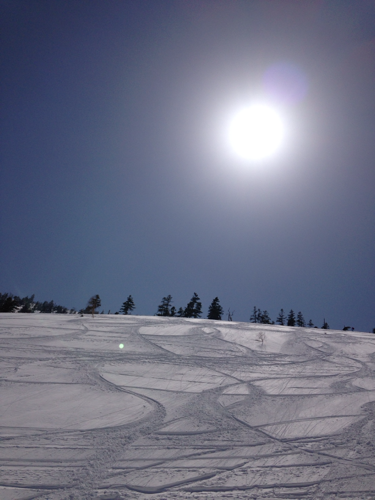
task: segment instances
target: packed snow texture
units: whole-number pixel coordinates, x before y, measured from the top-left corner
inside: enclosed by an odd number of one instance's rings
[[[0,314],[0,440],[0,500],[146,499],[331,499],[336,498],[375,499],[375,334],[178,318],[97,315],[94,319],[89,316],[43,314]]]

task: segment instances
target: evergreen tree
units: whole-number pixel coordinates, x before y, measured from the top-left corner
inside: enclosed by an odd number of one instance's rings
[[[325,329],[330,329],[329,325],[328,324],[325,319],[324,317],[324,319],[323,326],[320,328]]]
[[[134,300],[130,294],[127,299],[123,304],[120,310],[124,315],[127,315],[132,312],[135,308]]]
[[[54,311],[55,305],[53,300],[49,302],[45,300],[41,306],[41,310],[40,308],[41,313],[51,313]]]
[[[6,293],[4,294],[0,294],[0,312],[14,312],[16,309],[18,304],[16,302],[11,294]]]
[[[285,325],[286,318],[285,317],[284,311],[285,310],[281,309],[278,316],[276,320],[276,323],[283,326],[284,325]]]
[[[192,318],[200,318],[200,317],[202,313],[202,304],[198,295],[194,292],[193,296],[185,309],[184,314],[185,317]]]
[[[314,325],[311,319],[310,319],[308,323],[308,327],[312,328],[313,326],[314,328]]]
[[[263,313],[260,314],[260,321],[258,322],[265,324],[272,324],[272,323],[271,319],[267,310],[264,310]]]
[[[221,320],[222,314],[223,316],[224,311],[221,305],[220,304],[218,297],[215,297],[209,307],[207,319],[217,320]]]
[[[295,314],[293,310],[291,310],[288,315],[287,321],[287,325],[290,326],[295,326]]]
[[[173,317],[176,315],[176,310],[175,306],[172,306],[170,312],[170,316]]]
[[[17,307],[17,303],[12,297],[8,297],[5,301],[4,306],[3,304],[2,312],[13,312],[15,311]]]
[[[55,312],[59,314],[66,314],[68,312],[67,308],[63,306],[57,305],[56,307],[55,305],[54,312]],[[99,303],[99,305],[98,308],[100,305]]]
[[[171,309],[170,309],[172,301],[172,296],[170,295],[167,296],[162,298],[162,301],[158,308],[157,316],[171,316]]]
[[[259,309],[257,310],[256,306],[254,306],[253,311],[253,312],[250,317],[250,322],[255,323],[259,322],[258,321],[258,313]]]
[[[177,312],[176,315],[178,317],[184,317],[185,312],[183,308],[181,307],[180,307]]]
[[[12,295],[11,295],[7,293],[3,293],[5,294],[0,293],[0,312],[6,312],[2,310],[4,309],[3,308],[5,303],[8,298],[12,299]]]
[[[297,315],[297,326],[301,327],[305,327],[306,325],[303,315],[301,311],[299,311]]]
[[[33,313],[34,311],[32,305],[28,302],[26,302],[19,311],[21,313]]]
[[[85,313],[91,313],[93,317],[95,313],[96,315],[96,309],[100,307],[101,305],[101,300],[99,295],[98,294],[96,295],[91,297],[88,302],[87,306],[85,310]]]
[[[35,304],[35,309],[36,311],[40,311],[40,313],[52,312],[53,306],[51,310],[47,310],[48,304],[50,304],[46,301],[42,302],[38,301]],[[53,304],[53,301],[52,302]]]
[[[19,304],[22,305],[21,309],[19,311],[19,312],[24,313],[33,313],[34,311],[35,304],[34,303],[34,299],[35,295],[33,293],[33,295],[29,297],[27,296],[21,299],[19,299]]]

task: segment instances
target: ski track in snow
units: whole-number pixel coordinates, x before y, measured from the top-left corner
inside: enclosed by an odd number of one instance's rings
[[[338,499],[375,499],[375,338],[374,334],[217,321],[133,316],[89,316],[41,314],[0,314],[0,500],[149,499]],[[263,343],[258,339],[261,331],[266,337]]]

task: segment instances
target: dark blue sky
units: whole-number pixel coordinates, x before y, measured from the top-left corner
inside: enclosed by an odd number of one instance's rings
[[[366,332],[375,327],[374,225],[375,205],[375,2],[368,0],[270,1],[141,0],[1,1],[1,86],[0,207],[1,211],[0,290],[23,296],[35,293],[38,300],[52,300],[68,307],[83,308],[92,294],[100,294],[104,310],[117,311],[128,295],[133,294],[138,314],[154,314],[163,296],[172,294],[175,307],[185,306],[195,291],[201,297],[205,314],[212,299],[218,296],[224,309],[235,309],[234,320],[248,321],[253,306],[268,310],[274,320],[280,309],[300,311],[320,327],[324,317],[333,329],[349,325]],[[232,111],[264,91],[264,76],[272,65],[287,62],[299,70],[309,86],[305,98],[283,105],[290,131],[287,146],[262,168],[240,160],[226,147],[224,130]]]

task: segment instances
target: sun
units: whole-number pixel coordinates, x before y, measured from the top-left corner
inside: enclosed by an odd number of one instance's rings
[[[229,139],[232,147],[238,156],[248,160],[257,161],[265,159],[274,155],[279,149],[282,144],[284,137],[284,125],[280,116],[276,110],[265,104],[254,104],[239,111],[233,118],[230,124],[229,131]]]

